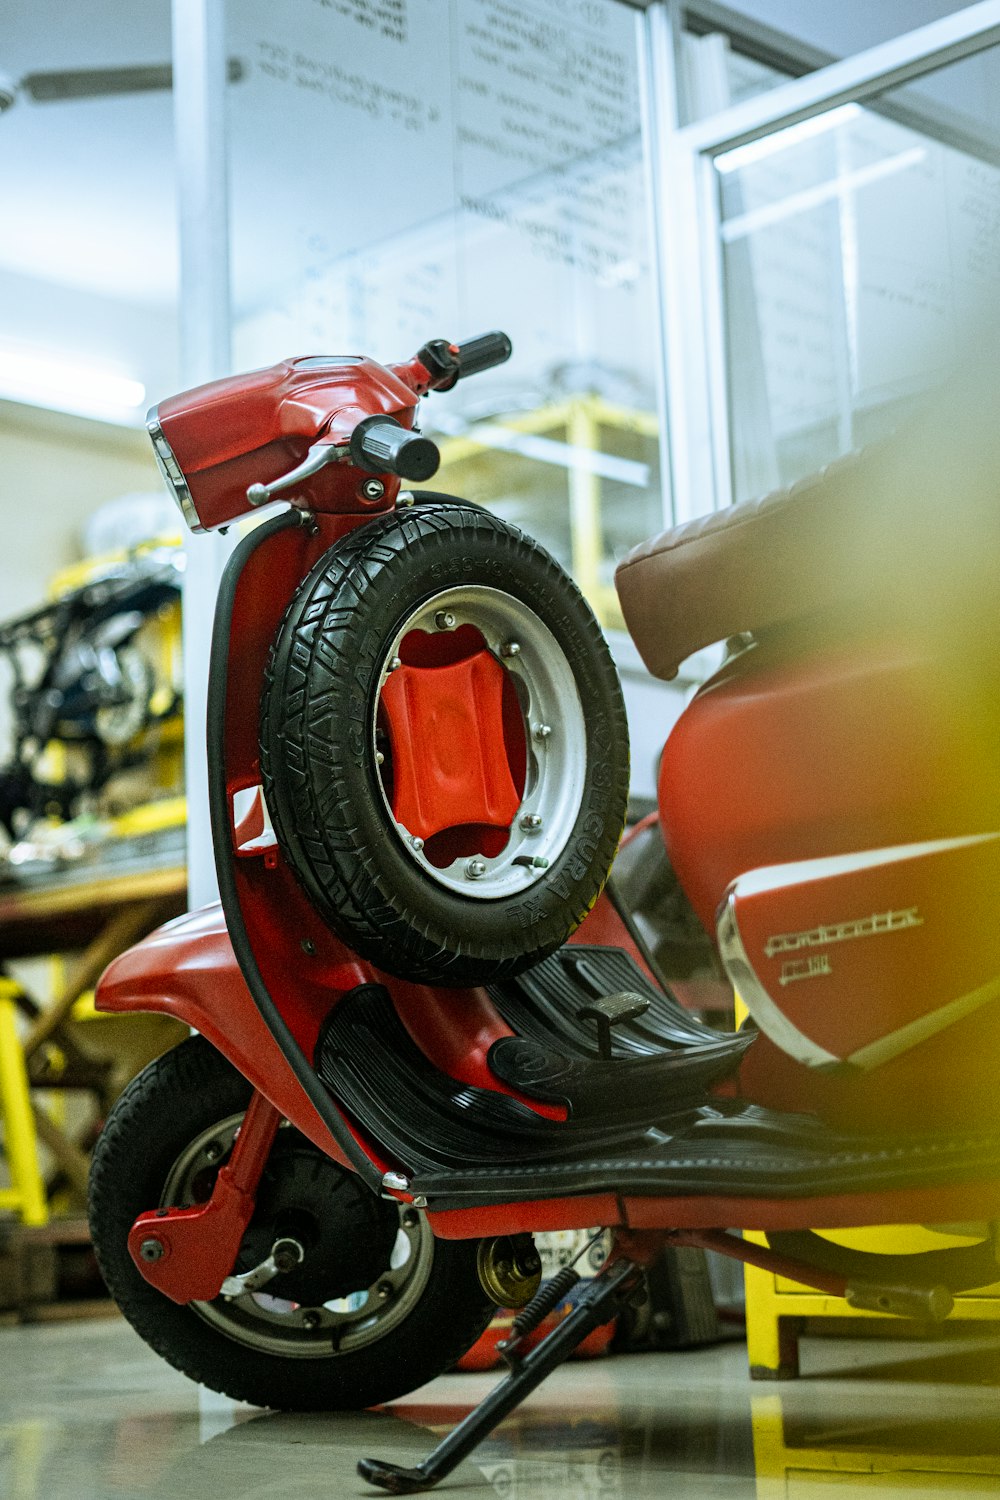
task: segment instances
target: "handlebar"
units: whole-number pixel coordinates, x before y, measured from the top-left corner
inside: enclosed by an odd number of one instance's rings
[[[244,492],[247,503],[254,507],[262,505],[319,474],[326,466],[344,461],[367,474],[391,474],[419,484],[431,478],[441,464],[436,443],[405,426],[384,410],[358,419],[359,413],[385,402],[387,393],[379,381],[388,374],[419,398],[431,390],[450,390],[458,380],[506,362],[513,350],[508,335],[495,330],[457,345],[442,339],[429,341],[410,362],[383,368],[358,358],[305,359],[219,384],[227,386],[227,394],[242,405],[242,395],[248,381],[279,383],[281,398],[294,404],[293,382],[308,382],[310,399],[304,410],[310,424],[315,423],[313,442],[298,465],[268,483],[252,483]],[[323,402],[329,402],[329,417],[322,419]],[[302,411],[296,407],[296,424],[301,423]],[[314,388],[321,386],[318,400]]]

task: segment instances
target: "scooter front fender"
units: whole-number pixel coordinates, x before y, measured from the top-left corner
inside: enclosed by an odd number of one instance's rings
[[[248,1081],[324,1152],[346,1165],[344,1155],[319,1116],[256,1007],[239,968],[226,927],[221,905],[215,903],[168,922],[112,962],[102,977],[95,993],[95,1008],[102,1012],[153,1012],[174,1016],[199,1032],[227,1058]]]

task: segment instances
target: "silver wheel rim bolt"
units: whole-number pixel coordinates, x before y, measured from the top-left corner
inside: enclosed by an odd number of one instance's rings
[[[534,813],[526,813],[520,818],[519,825],[522,830],[529,833],[533,833],[537,832],[541,829],[543,822],[541,815]]]
[[[422,838],[415,836],[410,839],[411,847],[418,852],[424,848],[424,842]]]
[[[321,1322],[321,1315],[313,1309],[304,1313],[303,1318],[303,1324],[308,1330],[313,1330],[319,1327]]]
[[[521,647],[517,641],[510,641],[503,644],[500,649],[501,656],[508,658],[514,657],[520,654]]]
[[[384,762],[385,757],[382,751],[376,751],[375,759],[377,765],[381,766]]]
[[[401,665],[401,660],[398,656],[394,656],[388,664],[387,671],[392,672],[398,669]]]
[[[380,1282],[376,1289],[376,1294],[379,1300],[383,1302],[389,1300],[393,1292],[392,1284],[388,1282]]]
[[[443,630],[450,630],[454,628],[456,622],[455,615],[450,611],[440,610],[435,613],[435,623],[438,629]]]
[[[546,740],[551,734],[551,727],[543,723],[539,723],[534,726],[533,733],[536,739],[542,741]]]
[[[466,876],[471,879],[477,879],[482,877],[486,872],[486,865],[484,860],[477,858],[473,858],[468,861],[465,868]]]

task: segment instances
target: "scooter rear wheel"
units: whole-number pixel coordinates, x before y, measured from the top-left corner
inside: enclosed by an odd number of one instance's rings
[[[455,501],[386,515],[360,528],[327,551],[298,589],[274,641],[261,716],[261,765],[267,802],[280,846],[316,909],[356,952],[404,978],[464,986],[519,972],[560,946],[584,917],[601,890],[622,832],[628,792],[627,726],[618,675],[599,626],[575,584],[539,545],[485,510]]]
[[[280,1129],[258,1191],[256,1213],[245,1236],[236,1269],[245,1271],[265,1257],[276,1234],[294,1228],[308,1246],[302,1267],[257,1292],[179,1306],[142,1279],[127,1250],[128,1231],[138,1214],[150,1207],[193,1204],[207,1198],[249,1102],[251,1087],[203,1037],[193,1037],[145,1069],[116,1102],[95,1149],[91,1173],[90,1216],[92,1238],[102,1273],[115,1301],[142,1338],[165,1359],[195,1381],[254,1405],[297,1410],[357,1410],[407,1393],[451,1366],[476,1341],[494,1310],[482,1289],[476,1269],[477,1241],[437,1241],[420,1212],[381,1200],[292,1129]]]

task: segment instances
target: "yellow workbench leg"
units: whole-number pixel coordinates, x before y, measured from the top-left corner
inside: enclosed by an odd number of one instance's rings
[[[798,1352],[798,1338],[801,1327],[801,1319],[779,1315],[774,1273],[747,1264],[744,1268],[746,1296],[746,1321],[748,1360],[751,1378],[757,1380],[784,1380],[797,1378],[799,1373]],[[747,1233],[744,1237],[764,1244],[764,1236]]]
[[[17,1011],[13,995],[18,991],[15,982],[0,978],[0,1116],[3,1122],[5,1150],[12,1188],[0,1192],[0,1207],[13,1207],[26,1225],[43,1225],[48,1219],[45,1191],[38,1160],[36,1132],[31,1106],[29,1083],[22,1045],[17,1032]]]

